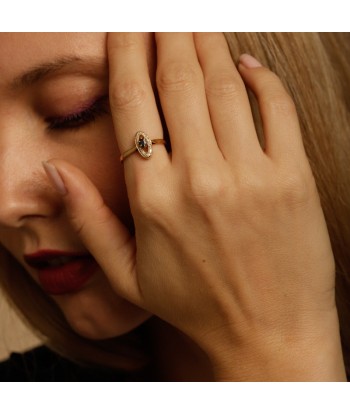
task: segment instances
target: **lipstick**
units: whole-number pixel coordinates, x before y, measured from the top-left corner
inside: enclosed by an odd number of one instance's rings
[[[24,255],[25,262],[31,267],[37,270],[39,283],[45,292],[51,295],[61,295],[73,293],[82,289],[98,268],[98,264],[92,256],[86,253],[67,252],[52,250],[42,250],[32,254]]]

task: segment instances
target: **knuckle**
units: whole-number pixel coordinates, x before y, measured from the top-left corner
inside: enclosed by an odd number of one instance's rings
[[[286,93],[288,92],[283,93],[282,91],[277,93],[267,95],[263,101],[263,105],[271,114],[275,114],[278,116],[282,115],[289,116],[296,114],[296,108],[294,103],[291,97]]]
[[[101,201],[100,205],[98,205],[95,209],[94,219],[95,225],[99,226],[102,225],[110,224],[114,217],[114,214],[110,208],[102,201]]]
[[[191,89],[194,83],[197,76],[197,72],[193,65],[187,63],[179,62],[173,62],[164,67],[159,69],[156,76],[158,89],[167,92],[185,91]]]
[[[78,213],[67,213],[68,217],[69,220],[72,225],[72,226],[79,238],[83,240],[85,239],[86,235],[88,235],[91,222],[84,216]]]
[[[153,200],[149,197],[139,193],[135,199],[133,205],[133,209],[136,217],[144,219],[148,221],[151,221],[155,212],[154,205],[155,205]]]
[[[86,222],[79,217],[74,215],[70,215],[69,219],[72,225],[75,230],[76,234],[80,237],[85,234]]]
[[[134,34],[136,33],[119,33],[114,35],[113,40],[112,46],[110,46],[110,47],[118,49],[127,49],[131,50],[137,47],[139,43],[138,40],[137,35]]]
[[[197,170],[187,175],[187,192],[189,195],[190,199],[194,200],[196,204],[205,208],[210,205],[215,204],[220,200],[223,201],[228,194],[230,186],[224,176],[208,171],[204,172],[201,170]]]
[[[285,170],[278,173],[273,169],[269,171],[265,170],[265,175],[252,174],[251,171],[244,175],[241,174],[236,182],[237,196],[237,200],[242,205],[250,207],[248,211],[253,208],[262,211],[276,209],[278,206],[286,208],[288,210],[302,206],[304,206],[308,203],[313,192],[317,191],[315,181],[313,176],[309,177],[301,172],[292,173]]]
[[[279,194],[279,198],[288,206],[294,207],[295,206],[305,205],[310,197],[311,185],[310,181],[303,177],[302,174],[296,174],[292,175],[285,175],[280,179]]]
[[[151,190],[145,186],[141,186],[134,189],[133,201],[132,206],[133,213],[137,218],[153,224],[155,223],[165,214],[166,210],[164,206],[164,201],[166,197],[163,188],[158,188],[158,186],[154,185]]]
[[[238,96],[242,92],[243,88],[242,82],[237,79],[233,76],[228,74],[218,77],[214,76],[213,78],[206,80],[206,91],[208,96],[218,97],[222,99],[232,100]]]
[[[119,111],[125,111],[132,110],[139,107],[145,103],[146,97],[146,91],[139,82],[134,80],[123,80],[125,81],[114,82],[111,88],[110,98],[110,102],[112,110]]]
[[[93,215],[87,214],[82,216],[80,212],[78,213],[71,213],[68,215],[73,227],[78,235],[83,239],[89,238],[95,236],[93,235],[96,231],[96,229],[101,229],[106,225],[110,224],[113,219],[114,215],[112,211],[101,201],[101,203],[95,206]]]

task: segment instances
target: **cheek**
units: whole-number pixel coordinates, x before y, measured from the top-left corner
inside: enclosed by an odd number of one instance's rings
[[[99,190],[105,202],[120,219],[127,225],[130,230],[132,229],[132,221],[125,182],[123,165],[119,161],[120,154],[115,136],[112,120],[108,118],[103,124],[99,130],[98,137],[94,137],[88,141],[91,144],[83,148],[84,152],[78,166],[84,171]]]

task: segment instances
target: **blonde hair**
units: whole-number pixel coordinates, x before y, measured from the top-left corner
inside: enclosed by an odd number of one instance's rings
[[[342,342],[347,372],[350,373],[350,320],[349,316],[350,304],[349,288],[350,278],[350,133],[349,115],[350,65],[346,57],[350,56],[350,34],[308,33],[225,33],[235,63],[240,54],[246,52],[254,56],[278,75],[295,102],[299,117],[306,152],[315,177],[331,240],[336,263],[336,298],[339,314]],[[0,283],[14,306],[33,330],[44,339],[46,344],[60,354],[78,362],[116,367],[126,370],[136,369],[146,363],[148,353],[143,351],[144,334],[141,327],[128,335],[106,341],[93,341],[82,338],[70,328],[56,304],[42,292],[34,282],[8,253],[2,250],[0,257],[1,268]],[[262,128],[256,101],[253,96],[249,94],[260,142],[263,144]]]

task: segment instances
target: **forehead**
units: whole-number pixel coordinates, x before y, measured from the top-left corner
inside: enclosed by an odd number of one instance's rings
[[[74,55],[78,56],[82,55],[97,58],[102,58],[106,57],[106,33],[0,33],[0,76],[1,82],[9,82],[15,78],[20,73],[31,67],[34,67],[44,62],[49,62],[54,60],[61,56]]]

